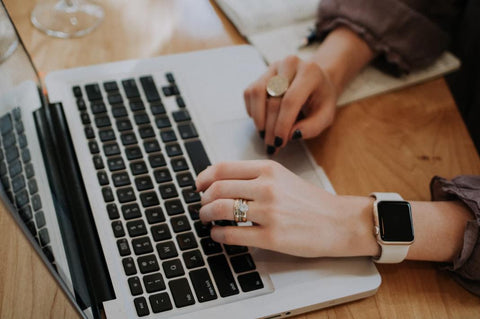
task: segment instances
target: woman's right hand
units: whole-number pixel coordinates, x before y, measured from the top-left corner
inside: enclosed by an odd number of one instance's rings
[[[329,76],[317,63],[304,61],[296,56],[289,56],[283,60],[273,63],[265,73],[245,90],[244,96],[247,112],[253,119],[261,137],[264,138],[268,154],[273,154],[280,148],[284,147],[289,140],[301,138],[311,138],[317,136],[333,122],[338,94],[336,89]],[[290,86],[282,97],[271,97],[267,95],[266,89],[268,80],[275,75],[281,75],[287,78]]]

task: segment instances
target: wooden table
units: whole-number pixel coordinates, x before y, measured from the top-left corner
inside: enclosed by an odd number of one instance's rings
[[[432,176],[439,175],[449,178],[461,174],[480,174],[480,161],[444,80],[438,79],[421,85],[357,102],[339,110],[334,125],[322,135],[308,143],[319,164],[323,166],[337,192],[341,194],[367,195],[372,191],[397,191],[409,200],[429,200],[429,182]],[[28,18],[35,4],[34,0],[4,0],[37,67],[42,74],[55,70],[79,66],[245,43],[233,26],[212,2],[204,0],[135,0],[105,0],[101,2],[106,10],[106,17],[101,26],[90,35],[78,39],[64,40],[51,38],[33,28]],[[399,265],[379,265],[383,282],[376,295],[366,299],[303,315],[298,318],[478,318],[480,314],[480,299],[460,287],[444,272],[437,270],[436,264],[419,262],[405,262]],[[4,209],[0,207],[0,254],[3,260],[0,264],[0,318],[76,318],[73,309]]]

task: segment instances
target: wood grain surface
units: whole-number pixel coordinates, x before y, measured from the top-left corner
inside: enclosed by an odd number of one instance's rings
[[[366,195],[373,191],[394,191],[411,200],[430,200],[429,183],[433,176],[438,175],[450,178],[460,174],[480,174],[480,160],[444,80],[438,79],[417,86],[363,100],[339,109],[334,125],[320,136],[307,142],[319,165],[324,168],[338,194]],[[36,0],[4,0],[35,63],[42,75],[54,70],[121,60],[154,56],[245,43],[243,39],[214,3],[204,0],[111,0],[97,1],[106,9],[106,17],[100,27],[91,34],[81,38],[65,40],[48,37],[33,27],[28,19]],[[376,296],[303,315],[298,318],[480,318],[480,299],[463,289],[435,264],[422,262],[405,262],[398,265],[378,265],[383,281]],[[0,318],[77,318],[74,310],[3,207],[0,207],[0,284]]]

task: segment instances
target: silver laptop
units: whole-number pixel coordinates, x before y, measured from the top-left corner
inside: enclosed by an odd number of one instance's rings
[[[0,168],[2,200],[80,314],[86,318],[189,318],[214,318],[227,316],[231,318],[281,318],[369,296],[375,293],[382,280],[369,258],[299,258],[249,247],[221,245],[211,240],[209,233],[210,225],[203,225],[198,218],[201,197],[192,188],[197,174],[210,164],[225,160],[266,159],[265,148],[243,106],[243,89],[267,69],[258,53],[251,46],[239,46],[139,60],[126,61],[53,72],[47,75],[42,89],[31,60],[18,37],[0,65]],[[334,192],[325,174],[312,158],[302,142],[290,145],[274,159],[309,181]],[[2,23],[2,34],[16,35],[13,25]],[[220,225],[232,225],[228,220]]]

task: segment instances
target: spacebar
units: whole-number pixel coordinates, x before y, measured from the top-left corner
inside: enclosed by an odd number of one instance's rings
[[[210,165],[211,165],[210,161],[200,140],[189,141],[184,143],[188,154],[191,161],[194,169],[197,175]]]

